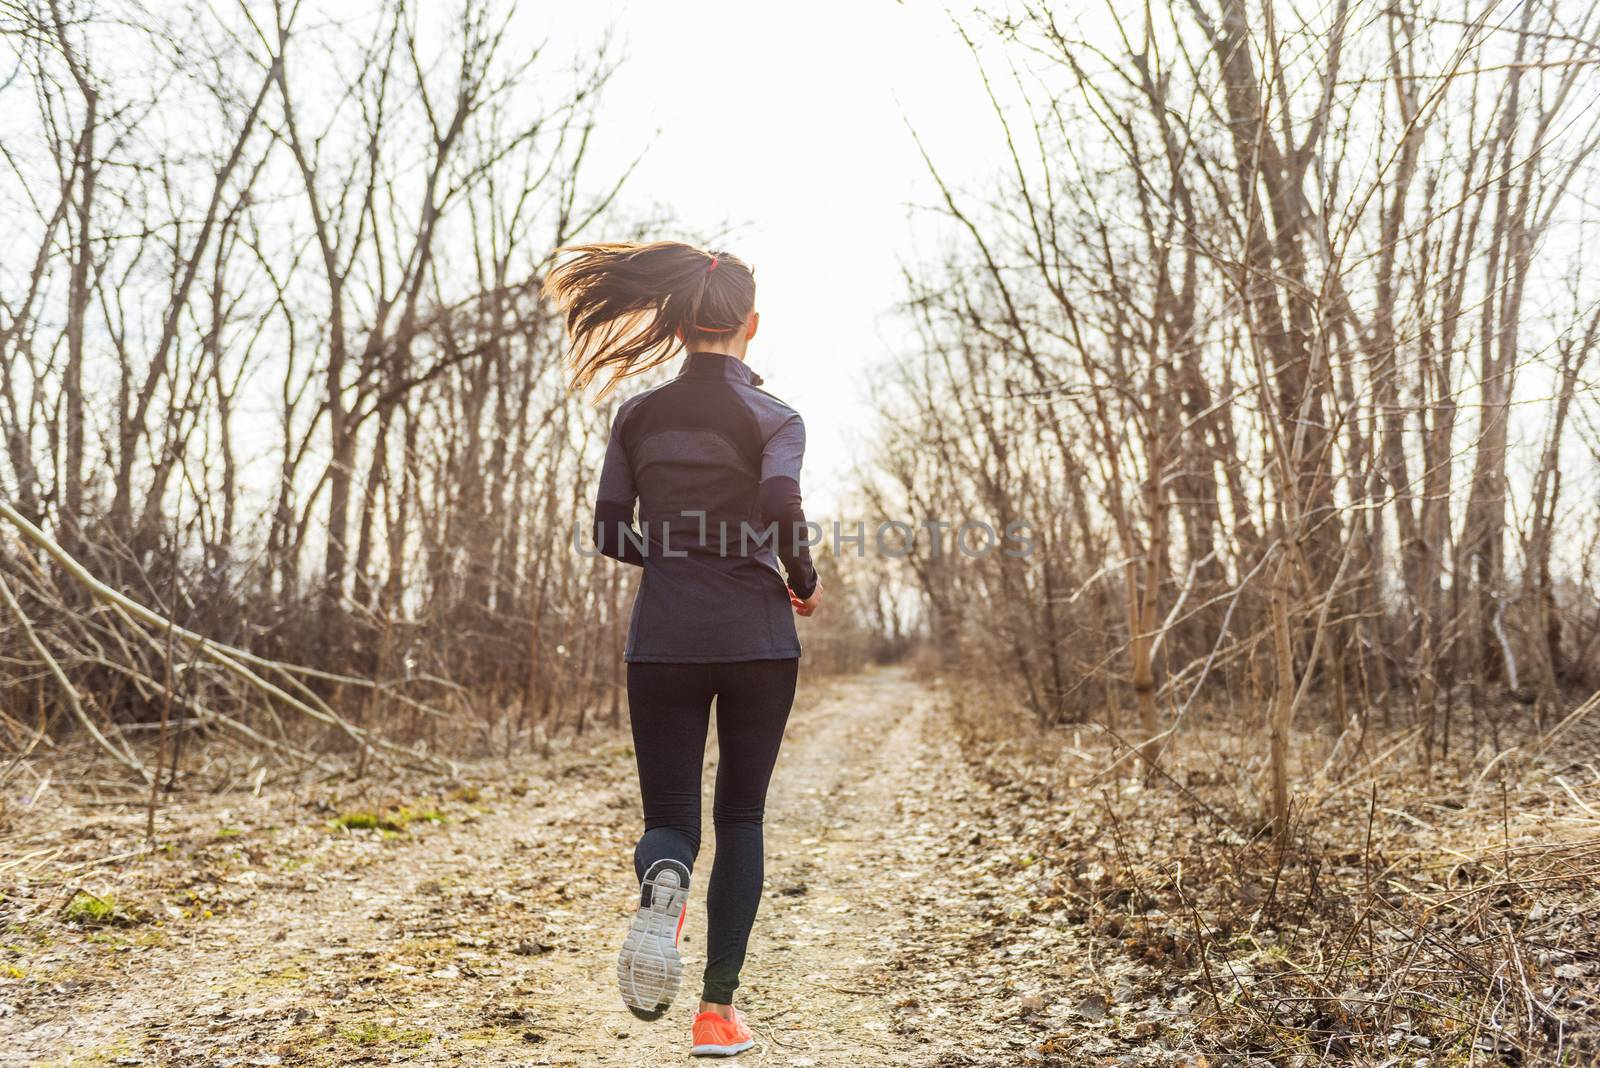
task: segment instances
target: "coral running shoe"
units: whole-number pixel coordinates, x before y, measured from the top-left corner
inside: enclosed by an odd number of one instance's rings
[[[634,1015],[646,1021],[660,1018],[667,1010],[680,985],[683,964],[678,948],[688,896],[689,872],[681,863],[666,859],[655,862],[647,872],[641,886],[640,903],[619,956],[617,970],[619,987],[623,1001]]]
[[[754,1046],[753,1034],[735,1008],[732,1019],[728,1019],[715,1012],[700,1012],[693,1021],[691,1056],[733,1056]]]

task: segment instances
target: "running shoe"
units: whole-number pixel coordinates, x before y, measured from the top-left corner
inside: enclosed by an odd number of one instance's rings
[[[688,898],[689,872],[680,862],[663,859],[652,865],[641,884],[640,903],[619,956],[617,970],[619,987],[623,1001],[635,1016],[648,1021],[660,1018],[667,1010],[680,985],[683,964],[678,948]]]
[[[753,1036],[738,1010],[733,1009],[733,1019],[728,1019],[715,1012],[700,1012],[693,1021],[691,1056],[733,1056],[754,1046]]]

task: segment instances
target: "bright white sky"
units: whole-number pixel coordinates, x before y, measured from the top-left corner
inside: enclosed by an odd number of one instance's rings
[[[905,294],[900,268],[919,256],[911,228],[936,194],[906,123],[914,124],[940,168],[963,186],[994,175],[1004,145],[970,53],[940,6],[887,0],[820,0],[802,5],[699,0],[693,3],[604,0],[592,4],[539,5],[529,28],[554,17],[553,42],[561,52],[616,29],[626,59],[606,96],[592,177],[645,155],[623,197],[624,218],[663,205],[678,219],[680,230],[659,237],[720,244],[751,262],[757,271],[762,328],[748,359],[773,391],[801,411],[808,425],[806,497],[825,509],[841,505],[841,479],[870,424],[865,395],[870,368],[909,340],[893,309]],[[920,240],[933,251],[926,226]]]

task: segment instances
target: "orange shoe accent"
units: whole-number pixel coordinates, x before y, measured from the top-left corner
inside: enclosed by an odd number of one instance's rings
[[[693,1023],[691,1056],[732,1056],[754,1046],[753,1035],[736,1008],[730,1021],[716,1012],[702,1012],[696,1016]]]

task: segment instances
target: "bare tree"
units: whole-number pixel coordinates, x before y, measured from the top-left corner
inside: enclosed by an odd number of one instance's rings
[[[124,764],[135,760],[116,726],[182,704],[185,727],[299,755],[325,730],[365,754],[383,754],[385,731],[439,740],[440,707],[471,706],[469,744],[526,742],[533,728],[505,708],[613,707],[617,679],[593,666],[612,652],[596,639],[531,643],[517,636],[565,629],[577,618],[614,626],[629,590],[571,549],[571,495],[590,478],[602,412],[566,393],[556,365],[560,330],[537,296],[550,253],[606,216],[626,174],[590,175],[586,164],[613,62],[607,45],[568,64],[525,44],[537,29],[511,5],[466,0],[447,11],[377,0],[330,23],[310,4],[149,11],[121,0],[43,0],[6,8],[1,43],[14,74],[0,90],[14,125],[4,140],[3,218],[36,252],[0,268],[0,385],[8,514],[28,537],[0,543],[0,567],[15,595],[0,689],[31,685],[39,665],[55,664],[60,702]],[[219,661],[175,687],[165,684],[186,632],[255,658],[264,690]]]
[[[1573,411],[1588,407],[1574,376],[1595,342],[1591,259],[1574,251],[1558,226],[1587,219],[1575,183],[1589,173],[1600,127],[1579,102],[1595,85],[1595,12],[1571,21],[1555,4],[1524,5],[1510,23],[1469,17],[1417,0],[1370,15],[1341,2],[1310,13],[1247,0],[1188,0],[1183,5],[1092,14],[1098,32],[1079,31],[1051,4],[964,26],[1010,152],[1000,193],[983,199],[952,190],[930,158],[948,220],[964,249],[914,280],[910,309],[924,341],[898,374],[878,484],[887,508],[937,498],[1035,520],[1046,548],[987,599],[965,594],[991,572],[977,567],[924,586],[940,639],[960,645],[1013,634],[1016,684],[1037,710],[1035,679],[1058,668],[1073,633],[1100,637],[1063,676],[1053,718],[1073,719],[1097,703],[1087,688],[1104,679],[1137,704],[1141,753],[1151,760],[1198,696],[1244,689],[1268,699],[1264,718],[1270,818],[1287,834],[1292,796],[1289,737],[1308,706],[1358,734],[1372,707],[1418,715],[1426,753],[1436,744],[1435,709],[1454,679],[1472,679],[1471,705],[1484,708],[1524,662],[1547,701],[1557,699],[1563,583],[1550,576],[1555,525],[1593,522],[1592,511],[1558,513],[1560,463]],[[1010,588],[1043,591],[1050,627],[1012,627]],[[1543,446],[1528,456],[1532,484],[1513,477],[1524,427],[1548,411]],[[1029,57],[1008,83],[988,81],[988,40]],[[1530,299],[1542,279],[1588,295],[1564,311]],[[1521,574],[1506,568],[1512,511],[1525,516]],[[1526,379],[1547,348],[1557,353],[1553,387]],[[1122,731],[1113,699],[1107,725]]]

